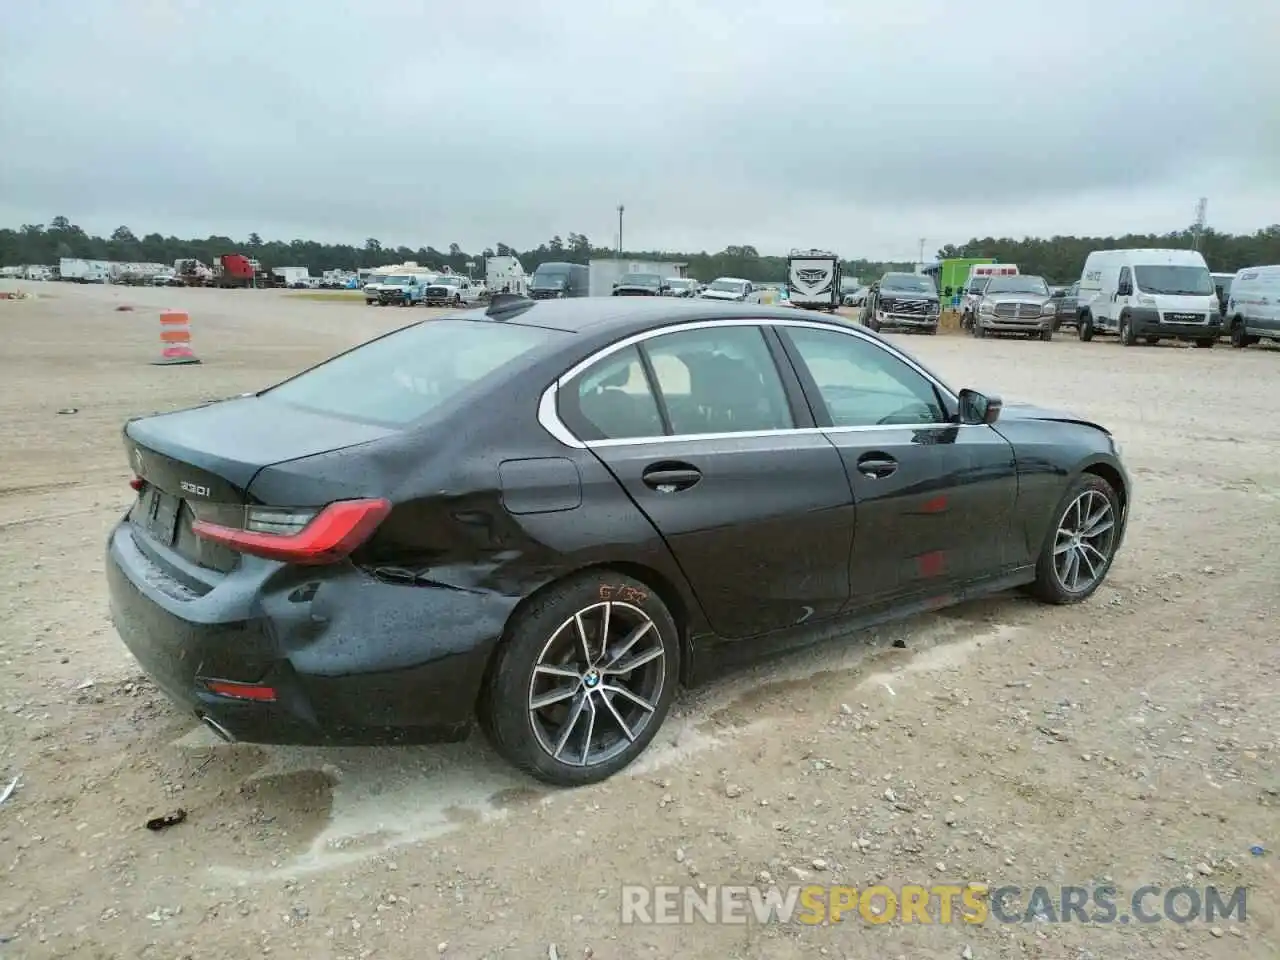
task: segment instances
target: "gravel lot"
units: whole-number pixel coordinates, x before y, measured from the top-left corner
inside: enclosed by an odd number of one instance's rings
[[[1116,430],[1137,486],[1129,538],[1107,584],[1084,606],[1047,609],[1013,596],[956,608],[786,658],[686,694],[642,765],[596,788],[550,792],[508,771],[479,739],[447,748],[300,750],[214,745],[144,680],[105,618],[103,539],[130,497],[119,430],[124,418],[257,388],[424,311],[382,310],[264,291],[160,290],[28,284],[41,298],[0,304],[0,792],[19,773],[22,781],[0,808],[0,957],[128,958],[482,958],[1058,958],[1279,956],[1280,662],[1276,639],[1280,519],[1280,350],[1122,348],[1113,341],[980,341],[953,336],[899,338],[952,383],[1094,415]],[[798,878],[845,884],[1118,885],[1122,899],[1140,885],[1249,887],[1245,923],[873,925],[856,918],[833,925],[621,925],[621,885],[796,883]],[[201,367],[155,368],[160,305],[189,308]],[[152,834],[144,821],[181,806],[187,822]]]

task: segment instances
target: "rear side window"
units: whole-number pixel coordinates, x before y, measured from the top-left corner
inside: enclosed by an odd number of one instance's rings
[[[487,376],[516,363],[518,359],[556,337],[566,336],[559,331],[487,321],[436,320],[410,326],[353,349],[266,391],[263,396],[340,417],[398,426],[417,420]]]

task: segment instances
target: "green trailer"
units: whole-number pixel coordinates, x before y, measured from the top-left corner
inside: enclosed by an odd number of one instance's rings
[[[932,276],[938,289],[939,295],[944,307],[957,308],[960,302],[960,297],[973,265],[992,264],[997,261],[993,258],[954,258],[940,261],[927,267],[924,272]]]

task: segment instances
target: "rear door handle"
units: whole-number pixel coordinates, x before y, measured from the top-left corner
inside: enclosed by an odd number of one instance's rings
[[[651,488],[663,493],[672,493],[687,489],[697,484],[702,478],[701,472],[690,465],[663,464],[649,467],[642,473],[642,481]]]
[[[898,470],[898,461],[881,453],[865,454],[857,460],[857,470],[868,478],[876,479],[888,477]]]

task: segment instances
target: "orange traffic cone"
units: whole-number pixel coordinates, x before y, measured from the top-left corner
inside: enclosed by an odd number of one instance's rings
[[[155,365],[197,364],[201,362],[190,346],[189,318],[187,312],[167,310],[160,314],[160,323],[161,357],[151,362]]]

